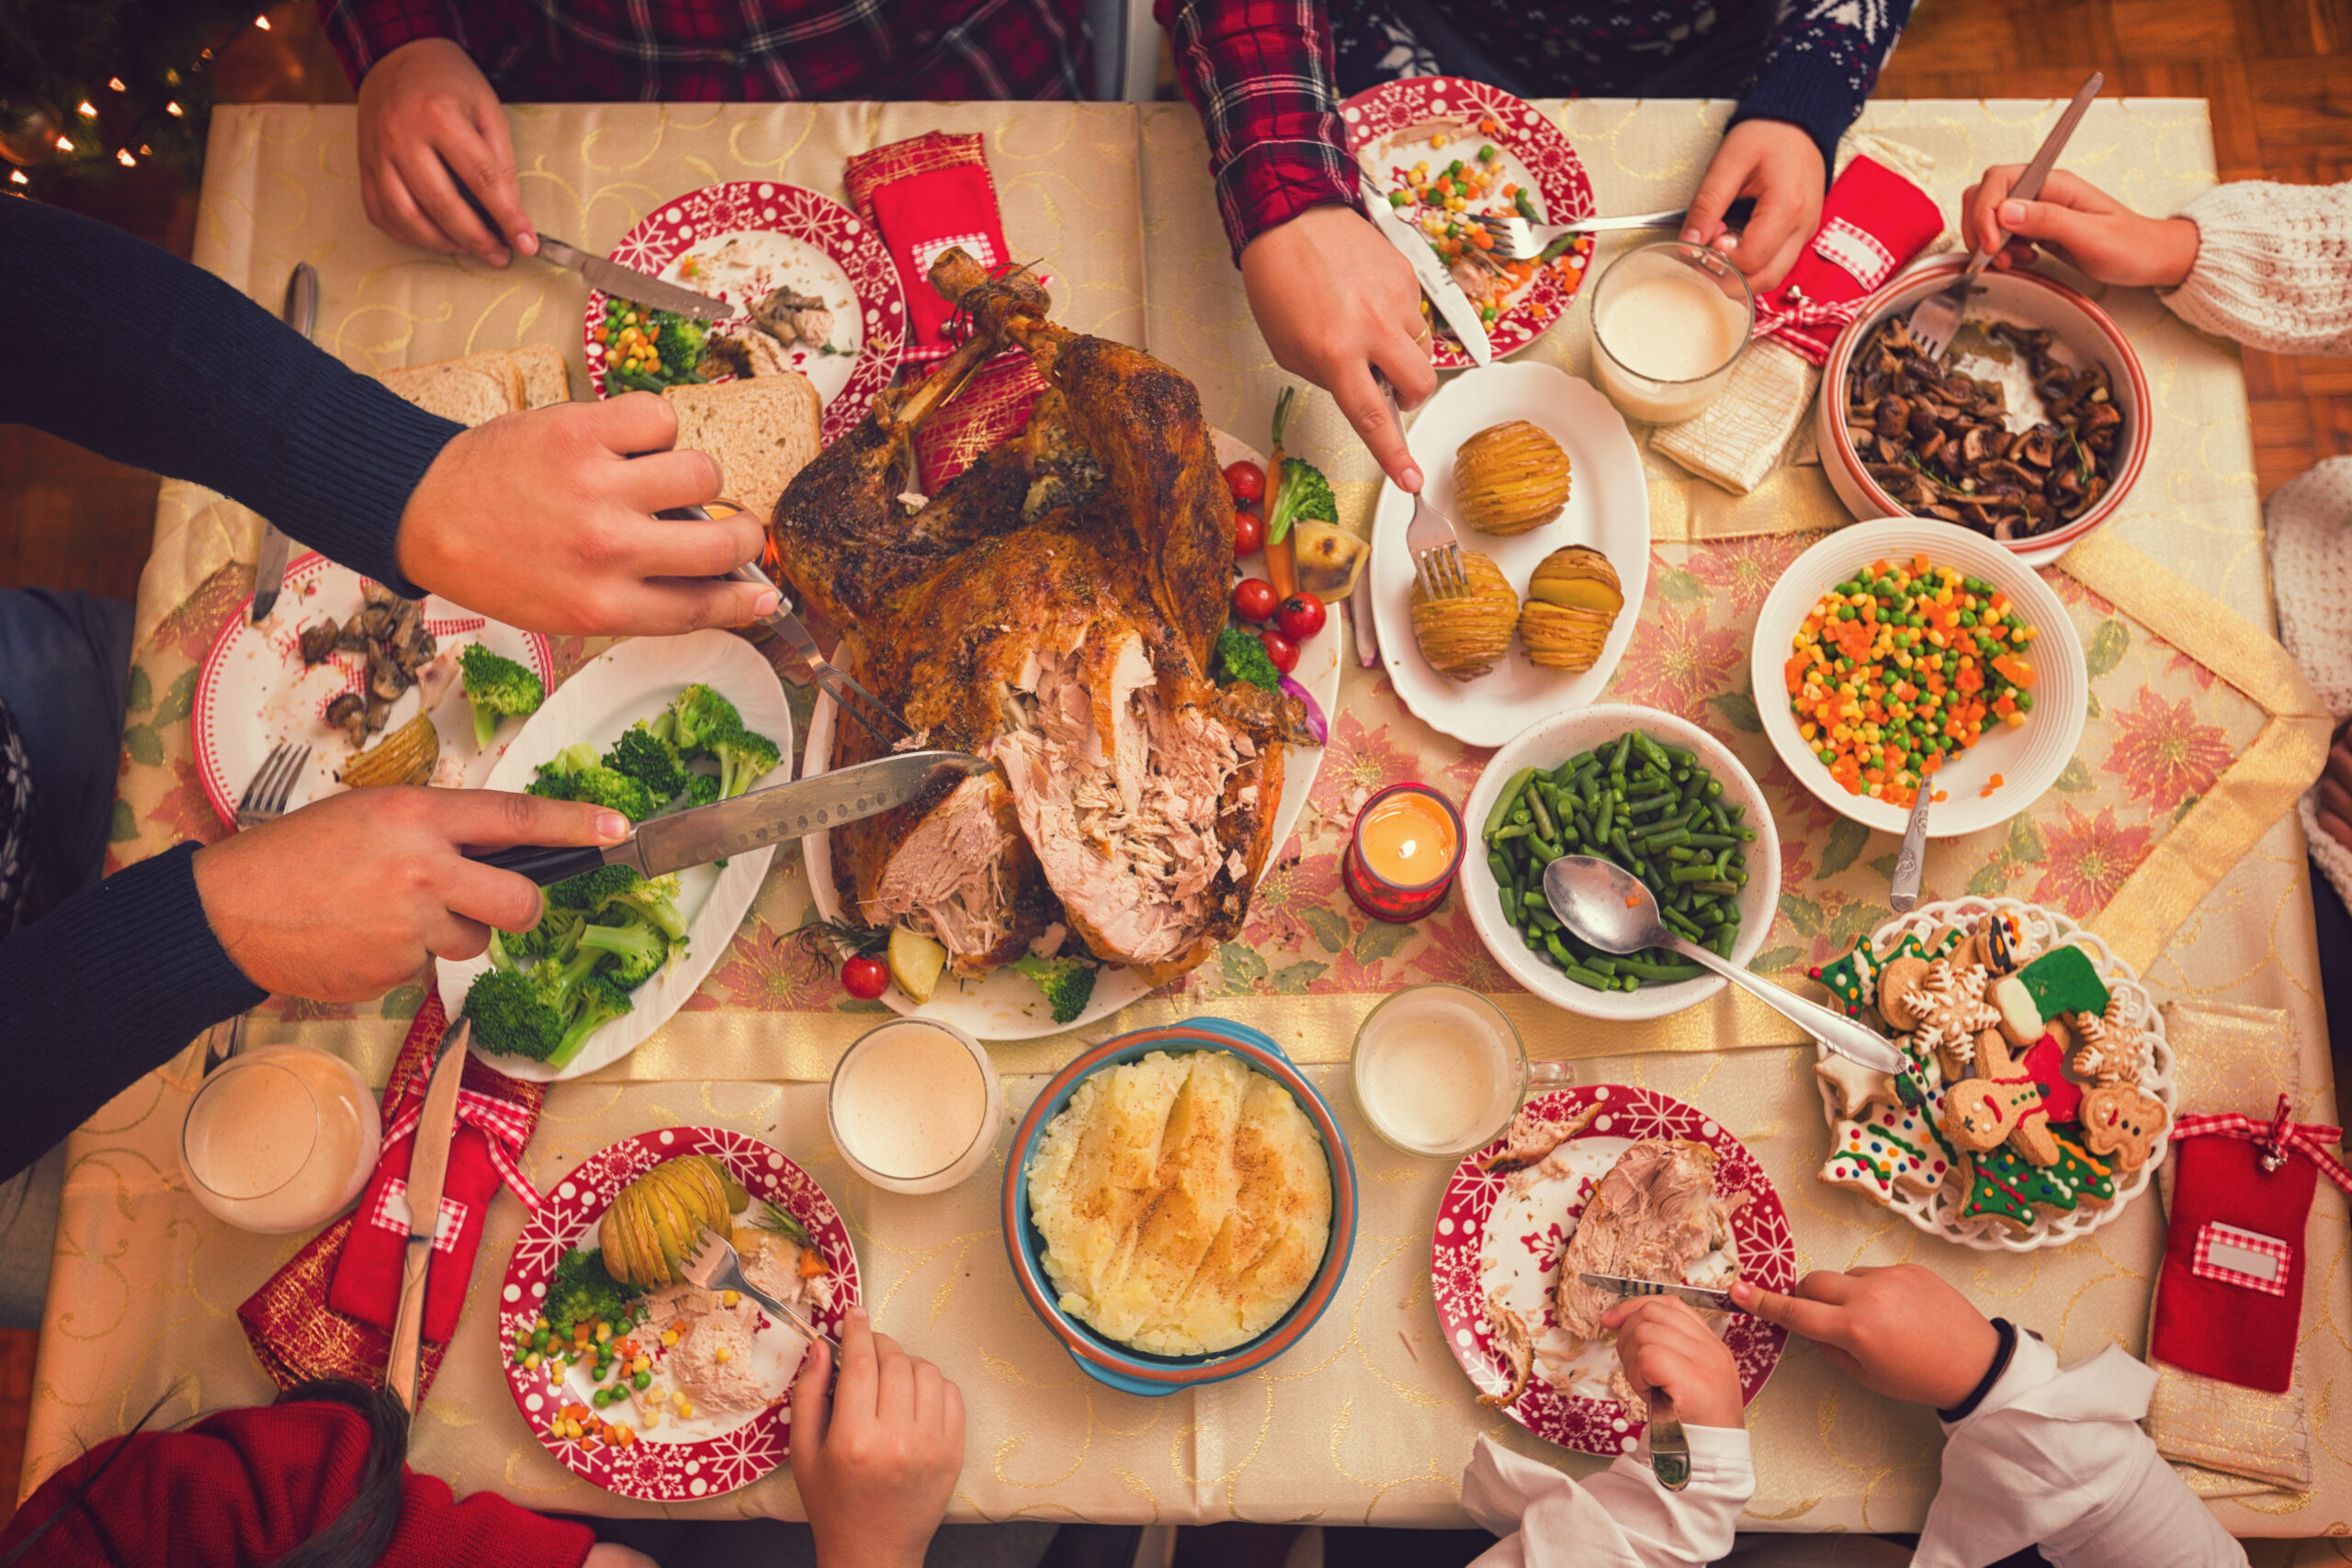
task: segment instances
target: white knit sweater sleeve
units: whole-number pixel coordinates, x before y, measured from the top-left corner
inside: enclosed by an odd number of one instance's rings
[[[2255,181],[2220,185],[2193,199],[2177,215],[2193,220],[2199,231],[2199,251],[2190,273],[2180,288],[2159,297],[2189,324],[2269,352],[2296,355],[2352,355],[2352,184],[2305,186]]]

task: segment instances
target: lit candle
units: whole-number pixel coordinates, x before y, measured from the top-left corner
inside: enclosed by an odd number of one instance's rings
[[[1464,835],[1458,811],[1444,796],[1417,783],[1392,785],[1373,795],[1358,817],[1342,870],[1342,882],[1356,903],[1374,918],[1395,922],[1414,920],[1442,904],[1462,863]]]

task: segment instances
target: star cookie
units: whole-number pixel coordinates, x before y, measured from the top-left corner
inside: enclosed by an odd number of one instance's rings
[[[1874,1104],[1896,1105],[1900,1100],[1894,1077],[1834,1053],[1815,1063],[1814,1072],[1830,1087],[1839,1117],[1853,1118],[1864,1117]]]
[[[1970,1058],[1978,1037],[1997,1024],[1999,1016],[1984,999],[1986,973],[1976,965],[1956,965],[1951,959],[1938,959],[1932,964],[1912,1004],[1920,1017],[1915,1043],[1921,1052],[1933,1051],[1942,1056],[1948,1047],[1964,1062]]]

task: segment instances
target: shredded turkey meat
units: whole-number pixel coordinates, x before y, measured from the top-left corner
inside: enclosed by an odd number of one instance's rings
[[[888,863],[874,896],[861,901],[860,912],[867,923],[879,926],[900,922],[938,940],[953,955],[987,954],[1003,940],[1009,928],[1013,890],[1007,883],[1005,868],[1013,830],[1005,809],[1008,800],[1002,782],[993,774],[966,778],[942,804],[921,819]]]
[[[1505,1391],[1479,1394],[1477,1403],[1489,1408],[1503,1408],[1514,1403],[1523,1394],[1530,1382],[1535,1354],[1529,1326],[1521,1315],[1504,1303],[1499,1291],[1490,1291],[1487,1300],[1487,1315],[1493,1348],[1502,1360],[1510,1383]]]
[[[1619,1299],[1613,1292],[1581,1283],[1581,1271],[1664,1282],[1682,1282],[1689,1269],[1710,1253],[1731,1245],[1730,1211],[1713,1190],[1716,1155],[1707,1145],[1686,1140],[1644,1139],[1633,1143],[1598,1183],[1564,1252],[1555,1307],[1560,1327],[1580,1340],[1601,1335],[1600,1317]]]

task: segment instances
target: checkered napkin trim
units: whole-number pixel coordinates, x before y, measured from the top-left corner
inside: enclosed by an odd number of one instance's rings
[[[407,1199],[407,1185],[403,1178],[392,1178],[386,1185],[378,1200],[364,1217],[367,1224],[404,1235],[413,1235],[413,1217]],[[439,1217],[434,1238],[434,1250],[445,1254],[454,1254],[468,1206],[453,1197],[445,1195],[441,1201]]]
[[[470,1089],[460,1089],[455,1119],[458,1124],[471,1125],[483,1133],[489,1158],[506,1186],[528,1210],[536,1210],[541,1201],[538,1192],[523,1175],[515,1157],[528,1139],[536,1121],[536,1109]],[[385,1130],[383,1140],[388,1146],[413,1134],[421,1122],[423,1103],[421,1097]]]
[[[2293,1249],[2282,1240],[2214,1221],[2200,1226],[2196,1241],[2191,1266],[2194,1274],[2278,1296],[2286,1295]],[[2252,1273],[2213,1259],[2212,1253],[2217,1246],[2275,1259],[2275,1267],[2268,1276]]]
[[[1814,252],[1848,272],[1865,291],[1873,290],[1894,271],[1898,262],[1893,252],[1879,237],[1841,218],[1833,218],[1824,224],[1813,242]]]
[[[2323,1176],[2352,1196],[2352,1172],[2330,1151],[2342,1145],[2343,1129],[2334,1125],[2297,1123],[2288,1120],[2290,1099],[2281,1093],[2276,1116],[2268,1122],[2238,1112],[2196,1115],[2178,1119],[2170,1136],[2176,1140],[2203,1135],[2225,1135],[2260,1144],[2281,1155],[2290,1150],[2310,1159]]]

